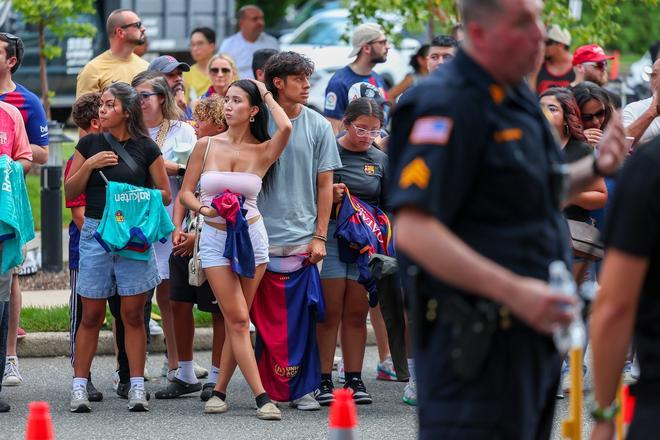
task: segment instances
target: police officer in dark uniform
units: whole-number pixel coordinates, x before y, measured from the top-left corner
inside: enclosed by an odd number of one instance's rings
[[[415,319],[415,362],[418,378],[420,439],[534,439],[550,437],[554,410],[554,398],[560,374],[560,359],[549,336],[556,326],[570,323],[573,298],[551,291],[546,282],[551,261],[570,259],[568,231],[559,209],[563,200],[592,182],[594,176],[614,173],[623,159],[624,139],[621,121],[614,121],[604,136],[599,157],[590,156],[567,168],[536,98],[522,78],[533,70],[545,36],[540,18],[541,0],[464,0],[460,3],[467,36],[455,60],[408,92],[399,102],[393,119],[391,146],[392,178],[391,203],[396,212],[397,244]]]
[[[599,281],[601,286],[593,308],[591,323],[592,347],[594,363],[594,401],[589,409],[596,422],[591,436],[595,440],[611,440],[614,434],[614,418],[618,406],[614,403],[622,369],[634,330],[635,345],[640,367],[640,377],[636,384],[631,386],[631,392],[636,398],[635,411],[626,439],[644,439],[657,438],[660,428],[660,320],[660,200],[660,137],[641,147],[629,160],[617,180],[617,186],[604,231],[604,239],[607,249]]]

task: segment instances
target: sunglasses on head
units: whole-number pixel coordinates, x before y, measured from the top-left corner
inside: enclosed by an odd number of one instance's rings
[[[594,118],[598,118],[599,119],[604,117],[606,112],[605,113],[605,109],[602,109],[592,114],[586,113],[582,113],[581,116],[581,120],[584,122],[588,122],[594,119]]]
[[[587,62],[582,64],[590,66],[598,70],[605,70],[607,67],[607,61],[603,60],[604,61],[594,62]]]
[[[140,29],[142,28],[142,24],[140,20],[136,22],[120,26],[120,28],[125,29],[132,27],[135,27],[136,29]]]
[[[231,69],[229,68],[224,67],[222,68],[210,68],[209,70],[213,75],[217,75],[221,72],[225,75],[231,73]]]

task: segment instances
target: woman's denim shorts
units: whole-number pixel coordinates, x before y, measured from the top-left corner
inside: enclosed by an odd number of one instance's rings
[[[115,287],[119,296],[132,296],[150,291],[161,282],[159,275],[153,247],[149,249],[149,260],[145,261],[131,259],[106,252],[94,236],[100,222],[99,220],[86,217],[80,236],[80,255],[79,272],[76,285],[77,293],[86,298],[97,299],[104,299],[113,296]]]
[[[345,279],[357,281],[359,274],[358,266],[354,263],[345,263],[339,260],[338,241],[334,236],[336,229],[336,220],[330,220],[328,225],[326,249],[326,256],[323,260],[322,269],[320,275],[321,279]]]

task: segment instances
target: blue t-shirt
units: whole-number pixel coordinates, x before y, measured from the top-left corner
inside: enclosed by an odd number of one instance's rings
[[[44,147],[48,146],[48,129],[46,115],[43,107],[39,98],[33,93],[20,84],[16,84],[16,90],[4,94],[0,94],[0,100],[12,105],[19,109],[24,121],[27,134],[30,144],[33,144]]]
[[[345,66],[334,73],[329,82],[325,92],[324,116],[335,119],[341,120],[348,103],[348,93],[351,86],[359,82],[365,82],[373,85],[377,87],[384,98],[387,99],[386,84],[378,73],[372,71],[370,75],[357,75],[349,66]]]

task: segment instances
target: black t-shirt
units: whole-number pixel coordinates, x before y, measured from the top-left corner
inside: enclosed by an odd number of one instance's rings
[[[572,138],[563,149],[564,157],[566,163],[572,163],[576,161],[592,154],[593,150],[589,144]],[[590,211],[575,205],[570,205],[563,210],[568,219],[586,222],[590,220]]]
[[[641,369],[640,382],[660,383],[660,196],[660,138],[656,138],[629,158],[617,180],[617,186],[608,215],[604,231],[604,242],[607,247],[649,259],[649,264],[643,284],[638,307],[635,328],[635,341]]]
[[[337,143],[338,150],[343,167],[334,171],[334,183],[342,183],[347,186],[351,194],[366,203],[381,208],[385,208],[384,199],[384,190],[386,186],[385,182],[388,166],[388,158],[386,154],[373,145],[366,151],[362,152],[358,152],[347,150]]]
[[[133,173],[125,162],[120,158],[117,165],[100,169],[109,181],[121,182],[143,187],[147,184],[149,177],[149,167],[161,154],[159,147],[154,141],[147,137],[136,139],[129,139],[123,146],[138,165],[138,172]],[[86,196],[86,206],[85,215],[90,218],[101,219],[105,208],[106,184],[98,170],[94,170],[90,177],[85,190]],[[76,148],[86,160],[101,151],[112,151],[111,147],[101,134],[91,134],[81,138]]]

